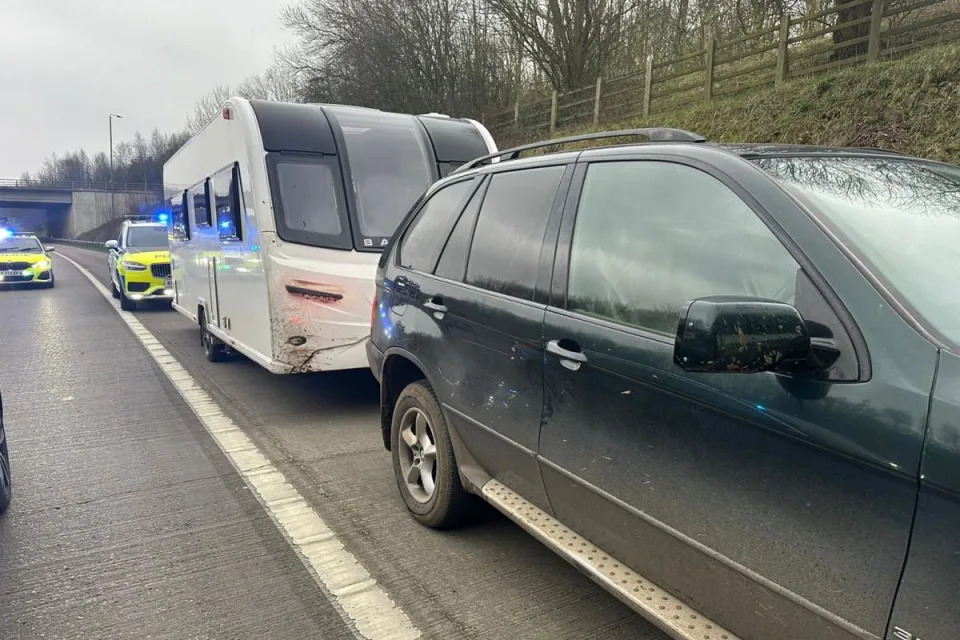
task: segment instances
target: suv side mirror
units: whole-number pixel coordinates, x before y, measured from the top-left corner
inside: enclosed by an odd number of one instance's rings
[[[674,347],[674,362],[685,371],[704,372],[750,373],[768,371],[804,371],[811,348],[811,340],[806,326],[798,310],[789,304],[762,299],[725,297],[711,297],[693,300],[681,316]]]
[[[45,252],[49,253],[56,252],[56,247],[52,246],[47,246],[45,247],[44,248]]]
[[[109,240],[104,243],[104,247],[110,250],[119,248],[118,247],[118,241],[116,240]]]

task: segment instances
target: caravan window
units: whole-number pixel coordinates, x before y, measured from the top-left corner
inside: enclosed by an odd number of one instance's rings
[[[382,248],[415,202],[435,180],[435,163],[424,131],[416,119],[410,116],[355,108],[337,107],[331,109],[343,133],[356,207],[354,227],[359,247]]]
[[[240,221],[238,183],[236,166],[232,165],[217,172],[211,179],[212,190],[214,201],[214,208],[218,231],[220,239],[235,239],[240,237]]]
[[[168,207],[170,211],[170,217],[171,235],[177,239],[189,239],[189,225],[185,200],[185,193],[183,191],[168,202]]]
[[[195,226],[211,226],[207,181],[205,181],[189,190],[189,196],[193,209],[193,218]]]
[[[349,236],[349,228],[345,217],[339,165],[335,157],[303,154],[271,154],[268,159],[276,220],[280,237],[287,241],[323,247],[348,249],[352,247]]]

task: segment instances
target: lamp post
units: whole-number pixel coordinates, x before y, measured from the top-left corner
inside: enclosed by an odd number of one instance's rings
[[[108,117],[109,133],[110,165],[110,175],[109,175],[111,199],[111,211],[112,219],[116,219],[115,202],[115,192],[113,182],[113,170],[114,166],[113,161],[113,145],[112,122],[114,118],[122,119],[121,115],[110,113]]]

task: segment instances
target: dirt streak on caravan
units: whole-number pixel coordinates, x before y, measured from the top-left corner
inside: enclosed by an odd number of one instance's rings
[[[434,115],[415,116],[347,106],[289,104],[232,98],[217,115],[164,165],[164,188],[167,201],[176,309],[198,323],[207,357],[219,360],[227,348],[240,352],[277,374],[366,367],[364,344],[368,334],[376,261],[404,215],[430,184],[465,162],[497,149],[488,131],[477,122]]]

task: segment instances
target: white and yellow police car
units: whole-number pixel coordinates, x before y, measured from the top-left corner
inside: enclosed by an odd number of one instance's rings
[[[117,239],[105,242],[105,246],[109,250],[108,263],[113,297],[120,299],[122,309],[133,310],[141,301],[172,301],[173,295],[167,227],[166,223],[149,220],[127,220],[122,223]]]
[[[52,247],[44,247],[35,234],[15,233],[7,229],[0,228],[0,285],[34,285],[52,289],[54,285],[53,263],[48,253],[55,249]]]

